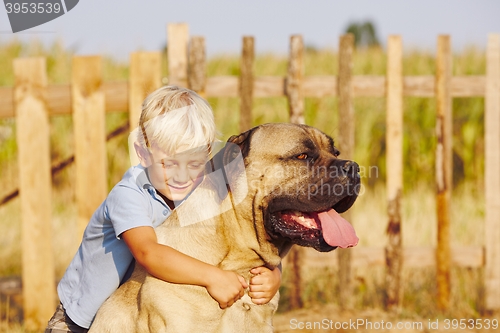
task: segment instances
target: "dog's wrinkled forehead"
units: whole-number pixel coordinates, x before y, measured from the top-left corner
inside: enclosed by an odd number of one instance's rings
[[[299,154],[304,152],[321,150],[330,152],[335,155],[336,150],[334,144],[333,139],[317,129],[306,125],[300,125],[281,123],[283,124],[268,124],[259,126],[252,134],[250,140],[258,143],[259,150],[251,149],[251,153],[256,153],[279,156],[285,154]]]

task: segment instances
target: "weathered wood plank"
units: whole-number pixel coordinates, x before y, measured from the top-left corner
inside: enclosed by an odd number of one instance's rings
[[[252,113],[253,97],[254,83],[253,66],[255,54],[254,45],[254,38],[251,36],[245,36],[243,39],[243,43],[241,59],[239,83],[240,111],[240,115],[239,126],[240,132],[244,132],[252,127]]]
[[[24,324],[28,330],[41,330],[45,325],[54,312],[56,303],[54,260],[54,256],[52,244],[51,197],[52,190],[50,164],[50,128],[47,104],[47,86],[46,63],[45,58],[19,58],[14,60],[14,73],[15,77],[14,100],[16,119],[16,130],[18,153],[21,218],[21,233]]]
[[[161,52],[135,52],[131,54],[130,61],[129,92],[129,125],[131,130],[135,129],[138,125],[142,107],[142,103],[147,96],[161,86]]]
[[[48,86],[47,92],[48,100],[48,106],[50,115],[59,115],[70,114],[71,106],[71,88],[69,84],[59,84],[57,85]]]
[[[302,86],[304,96],[309,97],[313,97],[320,98],[330,96],[336,96],[338,88],[337,87],[337,76],[307,76],[303,78],[303,88]]]
[[[161,86],[161,53],[157,52],[136,52],[131,54],[130,63],[130,72],[128,90],[129,130],[130,134],[128,138],[129,148],[129,156],[131,165],[136,165],[140,162],[133,147],[136,138],[135,136],[139,121],[140,115],[142,111],[142,104],[144,100],[149,94],[157,89]],[[107,94],[104,96],[107,98]]]
[[[129,99],[128,101],[129,93],[129,81],[124,81],[122,82],[119,81],[115,82],[106,82],[102,84],[105,97],[105,104],[106,112],[129,112]]]
[[[290,40],[288,67],[285,82],[285,94],[287,98],[289,109],[289,122],[296,124],[305,124],[304,113],[304,101],[302,89],[302,85],[304,69],[304,47],[302,35],[291,35]],[[290,299],[289,303],[291,309],[303,308],[302,294],[302,277],[301,268],[303,264],[303,256],[304,248],[297,246],[293,246],[288,254],[289,258],[288,262],[291,273],[291,282]]]
[[[380,97],[385,96],[386,92],[386,78],[381,76],[352,76],[352,82],[353,96],[356,97],[362,96],[371,97]]]
[[[102,62],[100,56],[90,56],[82,57],[73,57],[71,82],[72,92],[73,120],[75,151],[75,170],[76,174],[75,187],[75,193],[77,205],[79,241],[92,215],[105,198],[107,193],[107,163],[105,121],[105,97],[102,87]]]
[[[187,76],[188,78],[188,58],[187,54],[188,50],[189,32],[189,26],[185,23],[170,23],[167,27],[167,40],[168,44],[167,46],[168,68],[168,85],[176,85],[184,87],[188,87]]]
[[[196,92],[201,96],[205,97],[206,79],[206,52],[205,41],[204,37],[200,36],[193,36],[190,41],[189,48],[189,55],[188,62],[189,60],[188,75],[188,88]]]
[[[216,77],[208,77],[207,80],[206,93],[206,97],[238,97],[238,76],[218,76]]]
[[[302,35],[293,35],[290,39],[290,48],[288,68],[285,83],[285,92],[288,100],[290,123],[305,124],[304,113],[303,80],[304,72],[304,45]]]
[[[386,248],[386,258],[387,270],[386,277],[387,299],[387,307],[391,310],[396,310],[399,305],[401,297],[401,271],[403,263],[401,224],[402,226],[401,209],[401,204],[403,189],[403,87],[402,42],[400,36],[389,36],[388,43],[387,77],[386,118],[386,143],[387,151],[386,155],[387,175],[387,198],[388,204],[387,209],[389,218],[387,227],[388,241]]]
[[[285,96],[285,77],[262,76],[260,77],[254,77],[254,97],[266,97]]]
[[[331,96],[337,96],[337,76],[304,76],[303,81],[303,97],[314,97],[319,98]],[[482,76],[459,76],[451,78],[451,97],[483,97],[485,93],[486,78]],[[353,76],[352,81],[353,96],[358,97],[385,97],[386,78],[381,76]],[[119,111],[128,112],[128,81],[122,82],[107,82],[103,84],[106,100],[106,112]],[[238,76],[215,76],[206,78],[205,89],[205,97],[238,97]],[[50,115],[63,114],[70,114],[71,110],[70,84],[48,85],[48,106]],[[435,76],[405,76],[403,80],[403,95],[417,97],[435,97]],[[254,77],[254,98],[269,97],[285,97],[285,77],[273,76]],[[13,102],[13,87],[0,87],[0,118],[14,117]]]
[[[485,104],[485,207],[485,225],[486,257],[485,282],[486,291],[485,293],[487,310],[500,310],[500,188],[500,34],[491,34],[488,39],[487,54],[487,80]]]
[[[481,97],[485,96],[486,86],[486,76],[456,76],[451,78],[451,97]]]
[[[354,126],[355,122],[354,116],[353,83],[352,75],[353,63],[354,41],[354,35],[347,34],[340,37],[339,46],[339,62],[337,90],[338,98],[338,106],[339,120],[338,125],[339,131],[337,141],[337,146],[342,153],[343,158],[349,159],[353,159],[355,146],[354,139],[355,130]],[[352,308],[352,298],[353,288],[351,276],[352,264],[351,266],[352,249],[338,249],[339,271],[339,282],[342,287],[339,294],[339,302],[344,309]],[[352,223],[352,210],[349,210],[343,214],[344,218]]]
[[[437,273],[437,305],[443,311],[449,308],[450,294],[450,269],[451,265],[450,242],[450,225],[452,174],[452,109],[451,86],[451,76],[452,60],[450,36],[441,34],[438,39],[436,66],[436,98],[437,108],[436,127],[437,145],[436,150],[437,218],[437,247],[436,251]]]
[[[435,97],[435,76],[414,76],[412,77],[403,77],[403,87],[404,85],[403,92],[404,96],[425,97]]]
[[[5,118],[14,117],[15,115],[14,104],[14,91],[15,87],[0,87],[0,119]]]

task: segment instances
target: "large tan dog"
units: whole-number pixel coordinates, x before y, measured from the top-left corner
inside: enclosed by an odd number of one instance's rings
[[[330,251],[338,246],[347,247],[356,245],[357,238],[350,224],[337,213],[347,210],[356,199],[360,183],[357,164],[351,161],[340,160],[332,139],[318,130],[304,125],[280,124],[265,124],[252,129],[238,136],[231,137],[225,147],[207,165],[207,175],[198,187],[156,231],[159,241],[189,255],[226,270],[233,270],[249,280],[251,268],[264,265],[274,269],[292,244],[312,247],[319,251]],[[138,266],[130,279],[119,288],[101,307],[91,328],[92,333],[117,332],[189,333],[208,332],[241,333],[272,332],[272,317],[278,306],[278,294],[267,305],[255,305],[247,295],[225,310],[220,309],[217,302],[211,298],[204,287],[171,284],[150,276],[142,267]]]

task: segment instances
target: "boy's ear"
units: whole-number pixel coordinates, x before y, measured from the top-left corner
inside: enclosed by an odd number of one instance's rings
[[[152,164],[152,157],[150,152],[139,144],[138,142],[134,142],[134,147],[140,163],[143,167],[147,168],[148,167]]]

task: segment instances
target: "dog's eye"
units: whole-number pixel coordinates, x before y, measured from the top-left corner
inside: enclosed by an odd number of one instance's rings
[[[295,157],[299,160],[304,160],[308,159],[309,156],[305,153],[302,153],[298,155]]]

